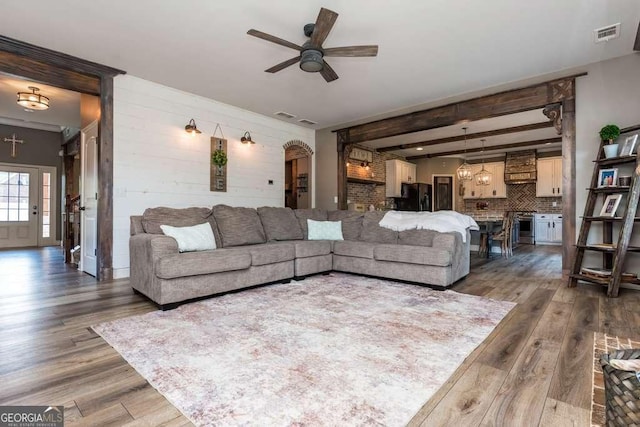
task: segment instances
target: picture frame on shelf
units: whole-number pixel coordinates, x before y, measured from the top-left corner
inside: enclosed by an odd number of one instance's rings
[[[633,155],[634,150],[635,150],[638,138],[638,134],[628,136],[625,140],[622,146],[620,153],[620,157],[625,156],[629,156]]]
[[[615,217],[615,214],[622,199],[623,195],[621,194],[612,194],[607,196],[605,200],[602,208],[600,214],[601,217]]]
[[[617,168],[612,168],[610,169],[600,169],[598,177],[598,188],[613,186],[615,186],[617,182],[618,170]]]

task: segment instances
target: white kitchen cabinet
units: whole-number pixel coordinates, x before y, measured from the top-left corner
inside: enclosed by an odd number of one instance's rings
[[[401,197],[401,183],[416,183],[416,164],[411,163],[400,160],[387,160],[385,164],[386,166],[386,197]]]
[[[482,164],[477,164],[471,165],[473,180],[464,182],[465,193],[463,198],[468,199],[507,198],[506,185],[504,181],[504,170],[505,166],[504,162],[493,162],[484,164],[485,169],[492,174],[491,184],[486,186],[482,185],[476,185],[475,180],[475,174],[479,173],[482,168]]]
[[[535,224],[535,240],[536,244],[562,244],[562,215],[556,214],[534,214]]]
[[[552,157],[550,158],[546,158],[538,159],[537,165],[536,197],[562,197],[562,157]]]

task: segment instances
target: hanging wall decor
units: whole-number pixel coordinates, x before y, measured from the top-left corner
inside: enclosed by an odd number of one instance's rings
[[[227,152],[227,141],[223,136],[221,127],[217,124],[212,137],[211,138],[210,173],[210,191],[227,192],[227,165],[228,161]],[[220,129],[221,138],[215,137],[217,129]]]

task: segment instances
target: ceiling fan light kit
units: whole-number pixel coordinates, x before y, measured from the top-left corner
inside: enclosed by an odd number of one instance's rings
[[[49,109],[49,98],[43,95],[39,94],[39,88],[32,86],[27,87],[32,92],[17,92],[17,104],[25,108],[32,110],[36,110],[41,111]]]
[[[354,46],[349,46],[323,49],[322,45],[336,21],[338,14],[326,8],[321,8],[315,23],[305,24],[303,31],[306,37],[311,38],[301,46],[272,35],[251,28],[246,34],[259,38],[299,51],[300,55],[280,63],[264,71],[272,74],[299,62],[300,69],[307,72],[319,72],[326,81],[330,82],[338,79],[338,75],[324,59],[325,56],[342,57],[356,57],[377,56],[378,45]]]

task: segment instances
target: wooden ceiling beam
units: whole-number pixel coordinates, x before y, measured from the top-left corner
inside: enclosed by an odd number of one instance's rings
[[[545,107],[550,104],[556,103],[574,97],[573,85],[575,78],[587,74],[581,73],[552,81],[459,102],[429,109],[414,112],[337,130],[348,133],[348,141],[352,144],[459,124],[465,121],[474,121],[533,110]]]
[[[466,138],[471,139],[484,138],[507,134],[516,133],[547,128],[553,127],[553,122],[548,121],[536,123],[487,131],[479,132],[472,134],[467,134]],[[457,135],[457,136],[442,138],[392,146],[384,147],[375,150],[379,152],[384,152],[415,148],[442,144],[462,141],[466,140],[464,135]]]
[[[413,156],[407,157],[407,160],[415,160],[461,154],[468,153],[466,154],[487,151],[491,151],[515,148],[523,148],[531,146],[562,142],[562,138],[560,137],[545,139],[522,142],[498,145],[481,148],[476,148],[464,150],[458,150],[436,153],[431,153],[418,156]]]

